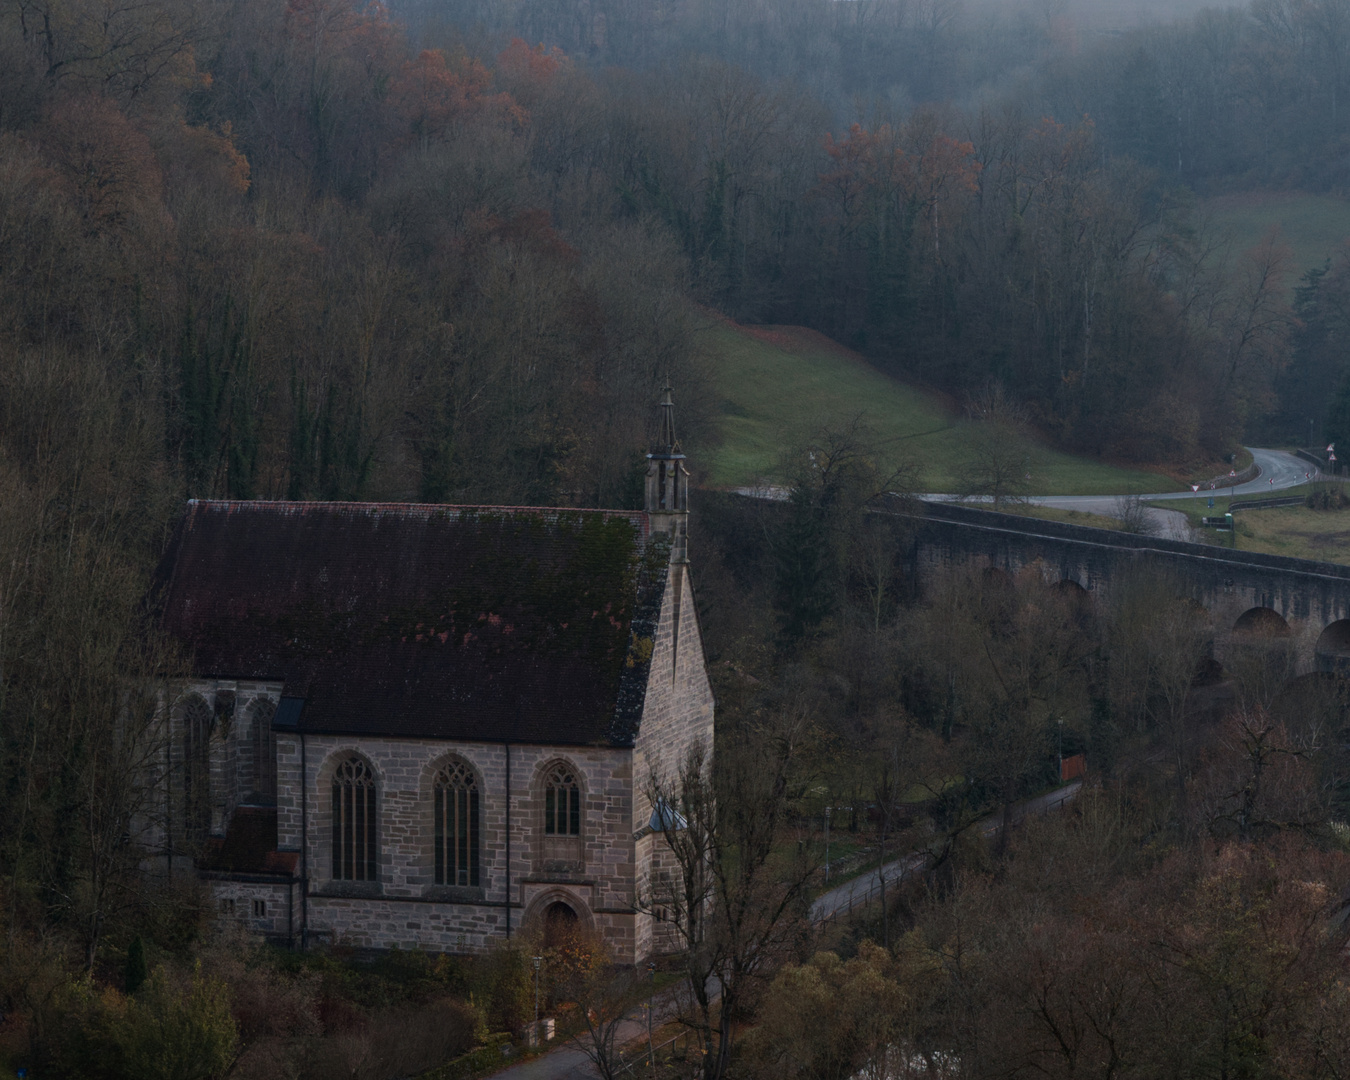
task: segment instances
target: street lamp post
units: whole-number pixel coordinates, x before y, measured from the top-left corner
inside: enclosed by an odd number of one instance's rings
[[[653,1013],[654,984],[656,969],[655,961],[649,961],[647,967],[650,975],[649,996],[647,1007],[649,1046],[649,1064],[654,1071]]]
[[[829,855],[830,831],[831,807],[827,805],[824,810],[825,818],[825,866],[824,871],[825,883],[828,885],[830,874],[830,860]]]
[[[540,972],[542,957],[537,955],[532,957],[534,972],[535,993],[534,1010],[535,1043],[537,1046],[540,1040],[539,1021],[539,988]]]

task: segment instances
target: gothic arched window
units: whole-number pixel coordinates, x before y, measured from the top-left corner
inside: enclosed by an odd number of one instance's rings
[[[272,719],[275,712],[275,703],[266,699],[257,699],[251,706],[252,789],[255,796],[266,805],[275,804],[277,779],[274,734],[272,730]]]
[[[333,878],[340,880],[377,881],[378,848],[376,826],[376,787],[373,774],[367,762],[354,755],[342,760],[334,774],[332,792]]]
[[[434,784],[435,846],[435,884],[442,885],[477,887],[479,883],[479,789],[473,772],[464,761],[454,760],[445,765],[437,774]]]
[[[184,836],[191,845],[202,846],[209,835],[211,823],[210,739],[213,722],[212,710],[203,698],[194,694],[186,701],[183,711],[183,742]]]
[[[580,836],[580,787],[573,771],[567,765],[557,764],[549,771],[545,783],[545,835]]]

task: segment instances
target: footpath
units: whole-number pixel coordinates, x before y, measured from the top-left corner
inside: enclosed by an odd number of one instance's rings
[[[530,1060],[519,1062],[493,1074],[491,1080],[596,1080],[598,1073],[594,1065],[573,1040],[562,1040],[556,1048]],[[621,1022],[615,1041],[616,1046],[625,1048],[641,1043],[644,1053],[648,1029],[645,1009],[639,1006]],[[658,1033],[663,1025],[676,1018],[678,1014],[678,995],[674,988],[666,987],[653,1000],[653,1027]],[[633,1076],[642,1076],[642,1072],[634,1072]]]
[[[880,896],[883,888],[892,888],[926,866],[930,852],[920,850],[910,852],[899,858],[867,872],[822,894],[812,903],[811,914],[813,922],[820,923],[847,915],[857,908],[863,907]],[[1059,809],[1077,795],[1081,788],[1081,780],[1075,781],[1013,806],[1011,819],[1014,824],[1027,817]],[[974,825],[986,838],[995,835],[1001,826],[1001,813],[983,819]]]
[[[818,896],[811,906],[812,921],[819,923],[847,915],[856,908],[862,908],[880,896],[883,886],[890,888],[923,869],[929,858],[928,851],[915,851],[858,876]],[[493,1075],[492,1080],[596,1080],[597,1071],[585,1053],[570,1040],[565,1040],[555,1049],[530,1060],[511,1065]],[[1079,793],[1082,781],[1076,781],[1014,806],[1012,814],[1013,822],[1061,808]],[[645,1011],[639,1008],[621,1023],[616,1041],[617,1046],[629,1046],[645,1040],[648,1031]],[[677,993],[669,987],[654,1000],[654,1026],[658,1029],[676,1017],[678,1009]],[[996,834],[1001,825],[1001,813],[983,819],[974,826],[986,837]]]

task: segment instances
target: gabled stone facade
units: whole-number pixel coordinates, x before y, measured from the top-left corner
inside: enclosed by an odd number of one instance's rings
[[[561,912],[602,933],[621,962],[636,963],[663,947],[659,923],[639,909],[665,840],[650,831],[646,783],[653,772],[673,777],[693,744],[713,745],[713,705],[686,556],[687,474],[673,434],[667,395],[662,444],[650,456],[649,513],[617,515],[619,526],[548,509],[367,507],[356,504],[194,504],[160,575],[164,622],[194,650],[200,672],[172,704],[164,842],[167,865],[194,866],[209,883],[222,915],[301,947],[325,942],[471,953],[508,938],[535,920]],[[247,578],[253,566],[276,586],[264,593]],[[629,535],[628,569],[613,570]],[[493,575],[492,609],[479,580]],[[464,553],[447,563],[436,559],[447,547]],[[511,596],[515,571],[525,600]]]

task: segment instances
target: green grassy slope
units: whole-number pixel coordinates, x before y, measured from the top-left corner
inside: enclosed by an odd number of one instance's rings
[[[720,441],[711,463],[709,481],[716,486],[748,485],[772,475],[784,451],[800,445],[825,428],[842,425],[861,413],[877,444],[879,455],[887,465],[911,458],[922,466],[922,490],[954,492],[965,448],[967,422],[956,418],[939,396],[912,388],[879,372],[859,356],[816,333],[797,327],[738,327],[717,321],[706,328],[704,342],[720,404],[718,423]],[[1039,445],[1032,448],[1032,488],[1038,494],[1102,494],[1166,491],[1177,486],[1165,477],[1074,457]]]
[[[1328,258],[1333,258],[1350,236],[1350,200],[1333,196],[1291,192],[1226,194],[1205,200],[1200,207],[1231,245],[1230,255],[1236,256],[1257,245],[1272,226],[1279,225],[1283,240],[1292,248],[1293,262],[1287,285],[1292,289],[1305,271],[1323,265]]]
[[[1304,506],[1241,509],[1235,513],[1237,534],[1236,545],[1237,549],[1335,563],[1350,563],[1350,508],[1319,510]],[[1202,516],[1220,517],[1228,510],[1230,499],[1216,494],[1213,508],[1208,508],[1208,499],[1172,500],[1151,504],[1166,509],[1184,511],[1195,526],[1200,526]],[[1280,497],[1306,496],[1319,485],[1302,485],[1277,492]],[[1228,534],[1204,530],[1201,538],[1222,545],[1229,543]],[[1250,501],[1251,496],[1241,497],[1236,502]]]

